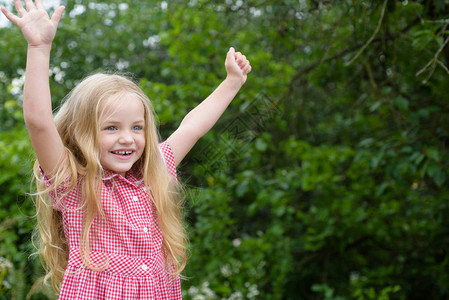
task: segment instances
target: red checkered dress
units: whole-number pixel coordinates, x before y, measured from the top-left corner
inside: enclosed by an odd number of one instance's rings
[[[62,212],[65,234],[70,247],[68,266],[65,272],[60,294],[60,299],[181,299],[180,277],[167,274],[162,249],[162,234],[157,222],[157,216],[154,205],[150,199],[141,178],[129,171],[125,178],[115,173],[104,174],[102,187],[101,200],[105,218],[97,217],[94,221],[91,229],[93,240],[90,257],[92,265],[100,267],[107,266],[101,271],[96,271],[89,269],[83,268],[80,253],[80,237],[82,233],[82,210],[78,209],[80,202],[80,189],[76,188],[67,195],[62,201],[64,207],[55,203],[54,208]],[[168,143],[164,142],[159,145],[162,154],[170,173],[176,180],[176,171],[173,154]]]

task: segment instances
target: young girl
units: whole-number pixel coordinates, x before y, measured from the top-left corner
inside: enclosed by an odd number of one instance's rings
[[[231,48],[227,54],[225,62],[227,77],[212,94],[186,116],[177,130],[164,143],[159,143],[150,102],[141,90],[129,79],[116,75],[96,74],[85,79],[69,94],[53,120],[49,84],[49,62],[51,45],[65,7],[57,8],[50,20],[41,1],[25,0],[26,8],[18,0],[14,0],[19,17],[1,7],[6,17],[20,28],[28,43],[28,48],[23,103],[24,117],[37,158],[35,172],[38,188],[37,200],[38,224],[40,239],[40,253],[44,259],[47,275],[56,290],[60,292],[60,299],[181,299],[179,276],[186,263],[186,236],[182,224],[176,171],[176,167],[197,141],[212,127],[245,82],[251,67],[245,56]]]

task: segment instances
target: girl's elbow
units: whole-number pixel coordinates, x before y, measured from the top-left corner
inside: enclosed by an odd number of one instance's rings
[[[31,133],[36,133],[34,132],[40,133],[44,132],[50,129],[51,126],[54,126],[53,120],[50,120],[50,122],[46,122],[44,118],[40,118],[36,116],[31,117],[27,116],[24,119],[27,130]]]

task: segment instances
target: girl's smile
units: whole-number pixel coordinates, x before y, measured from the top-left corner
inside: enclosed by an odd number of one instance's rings
[[[118,159],[127,160],[132,158],[132,155],[136,153],[134,150],[119,150],[115,151],[111,151],[109,152],[118,158]]]
[[[100,162],[104,169],[113,171],[124,176],[141,157],[145,147],[145,124],[144,107],[140,99],[134,94],[127,93],[119,96],[115,99],[104,99],[108,104],[100,123]]]

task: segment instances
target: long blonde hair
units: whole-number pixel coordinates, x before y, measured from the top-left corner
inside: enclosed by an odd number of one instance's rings
[[[66,156],[58,171],[50,180],[51,186],[47,187],[40,174],[38,162],[34,165],[34,176],[37,184],[36,203],[38,225],[36,230],[39,247],[39,252],[46,270],[46,280],[51,279],[53,287],[58,293],[67,266],[69,249],[64,233],[61,213],[53,208],[53,203],[49,194],[53,193],[58,205],[62,205],[60,199],[80,184],[82,198],[80,207],[83,211],[84,226],[81,237],[80,245],[84,266],[95,269],[90,263],[89,256],[91,241],[89,237],[95,217],[104,216],[100,200],[101,182],[103,171],[99,158],[99,120],[105,108],[114,103],[122,93],[130,93],[138,97],[144,105],[145,125],[145,149],[143,155],[135,164],[143,176],[144,181],[157,211],[159,225],[163,235],[163,248],[167,264],[174,274],[180,274],[186,265],[186,235],[182,219],[181,186],[170,175],[159,151],[159,137],[151,104],[143,92],[132,80],[120,75],[104,74],[96,74],[88,77],[78,84],[69,94],[55,116],[55,123],[66,150]],[[58,190],[63,184],[66,188],[62,193]]]

